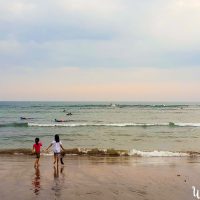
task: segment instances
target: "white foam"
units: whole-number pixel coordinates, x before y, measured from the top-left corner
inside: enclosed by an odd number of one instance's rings
[[[200,123],[173,123],[177,126],[186,127],[184,126],[193,127],[200,127]]]
[[[149,152],[145,151],[141,151],[134,149],[132,149],[129,153],[129,155],[134,156],[149,157],[185,157],[190,155],[187,153],[176,152],[164,151],[157,151],[157,150]]]
[[[28,126],[45,127],[73,127],[90,126],[102,126],[119,127],[136,126],[167,126],[171,125],[183,127],[189,126],[187,127],[200,127],[200,123],[176,123],[170,122],[168,123],[75,123],[54,123],[44,124],[32,123],[28,123]]]
[[[53,152],[47,153],[42,152],[41,155],[46,156],[53,156],[54,155]]]
[[[165,126],[169,124],[167,123],[160,123],[162,124],[154,123],[146,123],[148,124],[144,123],[101,123],[97,124],[97,123],[92,124],[91,122],[91,124],[83,123],[76,124],[68,123],[60,123],[44,124],[32,123],[28,123],[28,126],[32,126],[45,127],[71,127],[88,126],[109,126],[118,127],[135,126]]]
[[[134,126],[165,126],[169,124],[167,123],[159,123],[161,124],[155,123],[111,123],[109,124],[99,124],[97,125],[108,126],[114,126],[119,127]]]
[[[61,123],[47,124],[42,124],[32,123],[28,123],[28,126],[45,127],[70,127],[83,126],[87,126],[87,124],[69,124]]]

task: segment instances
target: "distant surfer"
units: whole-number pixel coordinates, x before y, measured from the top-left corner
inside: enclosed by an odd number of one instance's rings
[[[70,112],[69,113],[65,114],[69,116],[73,114]]]
[[[60,120],[56,119],[55,118],[55,122],[68,122],[70,120],[66,120],[58,119]]]
[[[20,117],[21,120],[24,120],[33,119],[33,118]]]

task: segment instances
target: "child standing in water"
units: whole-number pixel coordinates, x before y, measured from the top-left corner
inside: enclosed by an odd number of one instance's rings
[[[59,138],[59,135],[56,134],[55,136],[55,140],[51,142],[51,143],[47,149],[45,150],[48,151],[48,149],[52,146],[53,146],[54,158],[54,165],[56,162],[58,167],[59,159],[61,159],[61,163],[64,164],[61,157],[61,149],[64,150],[64,149],[61,142]]]
[[[35,153],[36,157],[36,159],[34,165],[35,169],[37,167],[39,167],[40,153],[40,149],[42,145],[42,144],[43,143],[39,142],[39,138],[35,138],[35,144],[33,146],[32,152]]]

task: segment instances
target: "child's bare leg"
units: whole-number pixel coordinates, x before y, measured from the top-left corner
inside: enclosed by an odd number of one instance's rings
[[[54,165],[56,162],[56,155],[54,153]]]
[[[38,158],[36,158],[34,165],[35,169],[38,165]]]
[[[39,167],[39,162],[40,158],[38,158],[37,161],[37,167]]]
[[[34,168],[36,168],[37,163],[37,159],[36,159],[34,164]]]
[[[56,159],[57,163],[57,167],[58,167],[59,161],[59,156],[57,156]]]
[[[63,156],[61,154],[60,161],[62,165],[64,165],[63,158]]]

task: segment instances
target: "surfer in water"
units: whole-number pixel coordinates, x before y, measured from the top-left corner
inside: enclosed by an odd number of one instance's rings
[[[70,120],[57,119],[55,119],[55,122],[68,122]]]
[[[19,118],[22,120],[26,120],[33,119],[33,118],[21,117]]]

